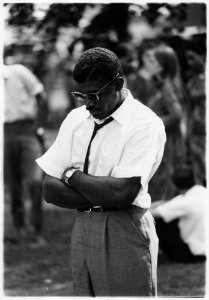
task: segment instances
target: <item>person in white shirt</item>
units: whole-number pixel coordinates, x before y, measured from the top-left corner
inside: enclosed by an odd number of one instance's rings
[[[152,216],[149,212],[151,201],[148,191],[148,183],[160,164],[163,154],[166,138],[163,122],[151,110],[133,98],[129,90],[123,88],[123,71],[118,57],[108,49],[97,47],[85,51],[81,56],[74,69],[75,91],[71,93],[77,100],[82,101],[84,105],[70,112],[62,124],[54,144],[48,150],[37,162],[47,175],[44,181],[43,191],[45,200],[60,207],[77,209],[71,240],[71,251],[73,288],[75,296],[153,296],[157,294],[157,263],[158,241]]]
[[[11,211],[14,228],[13,233],[9,236],[5,235],[5,240],[14,243],[19,243],[27,241],[31,241],[35,247],[45,244],[42,235],[42,185],[43,175],[40,169],[35,162],[35,159],[39,157],[43,152],[44,132],[44,127],[46,122],[47,110],[47,100],[43,85],[37,77],[26,67],[20,64],[3,65],[4,90],[5,94],[4,100],[4,181],[11,196]],[[24,183],[26,185],[28,198],[31,200],[30,211],[26,211],[24,200]],[[25,220],[29,220],[28,224]]]
[[[174,176],[174,181],[179,190],[179,194],[170,200],[162,200],[154,202],[153,203],[150,210],[156,221],[156,228],[159,239],[159,244],[160,248],[167,257],[170,260],[178,262],[193,262],[204,261],[206,257],[206,242],[205,233],[207,205],[208,191],[204,186],[198,185],[194,185],[194,177],[192,171],[187,171],[187,175],[183,169],[184,173]]]

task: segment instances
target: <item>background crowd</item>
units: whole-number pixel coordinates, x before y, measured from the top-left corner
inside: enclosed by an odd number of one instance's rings
[[[167,136],[167,140],[164,156],[160,167],[150,183],[149,190],[153,202],[160,200],[170,200],[183,192],[176,182],[192,175],[192,182],[188,188],[198,185],[206,188],[206,100],[205,77],[206,55],[206,9],[205,4],[153,4],[139,5],[126,3],[101,4],[51,4],[47,6],[38,7],[34,4],[5,4],[5,36],[4,65],[22,64],[33,73],[43,86],[48,107],[48,114],[44,121],[46,132],[56,131],[65,116],[73,109],[81,105],[70,95],[74,88],[72,73],[75,63],[83,51],[95,46],[105,47],[113,51],[118,55],[123,68],[126,88],[130,89],[134,97],[152,109],[164,122]],[[42,133],[38,136],[44,151],[48,146],[46,133]],[[44,246],[43,239],[39,245]],[[10,40],[6,39],[11,35]]]

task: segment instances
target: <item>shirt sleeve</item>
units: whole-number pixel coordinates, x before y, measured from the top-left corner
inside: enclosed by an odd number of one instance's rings
[[[19,73],[23,81],[25,86],[30,94],[34,96],[40,93],[44,90],[43,84],[40,81],[29,69],[22,65],[18,65],[18,67]]]
[[[135,177],[133,176],[141,177],[141,182],[143,189],[147,185],[149,181],[159,166],[163,156],[165,142],[166,138],[164,126],[161,120],[158,122],[156,122],[149,126],[135,130],[125,147],[120,161],[118,165],[114,167],[111,175],[115,177],[123,178]]]
[[[165,222],[170,222],[185,215],[187,213],[188,209],[187,210],[188,202],[184,197],[183,195],[179,195],[177,196],[171,200],[170,200],[163,204],[156,207],[156,209]]]
[[[66,119],[65,119],[62,124],[59,131],[55,141],[45,154],[36,160],[37,164],[42,168],[45,173],[56,178],[61,179],[62,175],[66,168],[71,167],[72,165],[70,158],[70,150],[69,148],[71,143],[70,141],[70,137],[69,130],[67,130],[67,124],[68,120]]]

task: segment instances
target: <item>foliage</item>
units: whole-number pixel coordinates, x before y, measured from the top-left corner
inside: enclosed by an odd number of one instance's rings
[[[93,19],[91,23],[84,31],[84,33],[91,34],[92,36],[96,36],[98,34],[105,33],[111,30],[115,30],[117,34],[117,39],[121,41],[125,41],[130,39],[127,29],[128,22],[130,17],[129,12],[129,8],[130,4],[122,3],[111,3],[113,4],[108,4],[104,6],[100,13]]]
[[[187,18],[188,9],[191,4],[187,3],[172,4],[166,3],[149,3],[145,4],[121,3],[100,4],[98,3],[51,3],[47,4],[25,3],[5,3],[4,6],[7,6],[9,15],[5,21],[10,29],[14,29],[16,35],[16,39],[12,45],[6,49],[7,53],[11,50],[15,52],[18,47],[22,53],[30,53],[33,57],[33,63],[29,62],[29,65],[33,64],[32,68],[38,76],[43,77],[46,63],[46,57],[55,50],[57,42],[62,42],[62,30],[72,28],[74,33],[67,33],[66,49],[75,37],[81,37],[86,48],[96,46],[106,46],[111,49],[119,42],[129,42],[131,38],[128,28],[129,22],[134,19],[144,18],[155,30],[158,29],[159,37],[169,41],[176,50],[181,52],[181,38],[176,42],[173,33],[178,33],[183,31]],[[89,24],[82,27],[80,22],[87,13],[88,7],[92,8],[99,7],[96,14],[91,20]],[[196,3],[196,5],[202,6],[204,12],[206,10],[205,3]],[[42,17],[37,17],[37,10],[42,11]],[[206,21],[203,20],[203,27]],[[27,49],[26,44],[30,45]]]
[[[37,6],[33,3],[6,3],[5,6],[9,6],[9,16],[7,22],[9,26],[30,26],[35,25],[37,32],[43,31],[50,36],[52,40],[56,40],[59,33],[59,29],[62,27],[74,26],[75,27],[79,26],[79,22],[83,16],[86,6],[91,6],[93,7],[99,4],[77,3],[63,3],[51,4],[46,7],[44,17],[40,20],[35,17],[35,11],[37,10]],[[130,37],[127,30],[127,26],[129,21],[134,15],[130,8],[133,6],[129,3],[111,3],[109,4],[103,4],[101,10],[93,19],[90,25],[83,29],[83,33],[86,37],[87,35],[95,37],[99,34],[105,34],[113,30],[116,34],[116,38],[121,41],[128,41]],[[143,15],[152,26],[157,26],[156,21],[163,16],[166,20],[167,28],[165,29],[168,33],[172,30],[183,31],[187,15],[188,4],[184,3],[177,4],[175,5],[167,3],[149,3],[144,6],[138,4],[134,5],[141,9]]]
[[[56,40],[58,35],[59,29],[62,27],[67,27],[70,25],[74,26],[78,26],[78,23],[82,16],[82,14],[85,8],[86,4],[83,4],[80,3],[76,4],[51,4],[44,18],[40,22],[37,26],[37,30],[44,29],[46,33],[52,37],[52,40]]]
[[[34,8],[34,4],[29,3],[27,4],[22,4],[24,3],[19,4],[15,3],[10,6],[9,11],[10,14],[8,20],[7,19],[8,25],[14,25],[18,26],[25,25],[30,25],[35,22],[35,18],[33,16]],[[4,6],[8,5],[9,4],[5,4]]]
[[[149,3],[151,4],[147,4],[147,9],[143,10],[143,15],[147,18],[150,23],[150,24],[154,24],[154,23],[158,17],[162,14],[165,14],[167,9],[167,18],[170,22],[172,25],[173,21],[175,23],[175,27],[180,27],[177,29],[181,30],[183,29],[183,25],[187,17],[187,10],[188,6],[186,3],[176,4],[178,5],[173,5],[166,3]],[[162,8],[164,8],[164,13],[163,13]]]
[[[7,21],[9,25],[14,25],[18,26],[25,25],[30,25],[35,22],[39,29],[48,23],[53,22],[57,27],[72,25],[77,26],[78,22],[81,17],[86,4],[79,3],[75,4],[50,4],[43,19],[39,21],[37,21],[34,15],[36,8],[34,4],[28,3],[19,3],[21,4],[15,3],[13,4],[5,3],[4,6],[9,6],[9,17]]]

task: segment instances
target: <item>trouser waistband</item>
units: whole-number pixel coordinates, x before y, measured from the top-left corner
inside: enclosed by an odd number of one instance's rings
[[[20,120],[9,123],[8,122],[4,123],[4,128],[5,132],[10,133],[34,133],[34,126],[35,122],[36,121],[27,119],[28,120]]]
[[[127,209],[132,207],[133,205],[130,206],[125,208],[108,207],[96,206],[90,207],[86,207],[77,209],[77,211],[82,212],[102,212],[113,211],[117,211]]]

